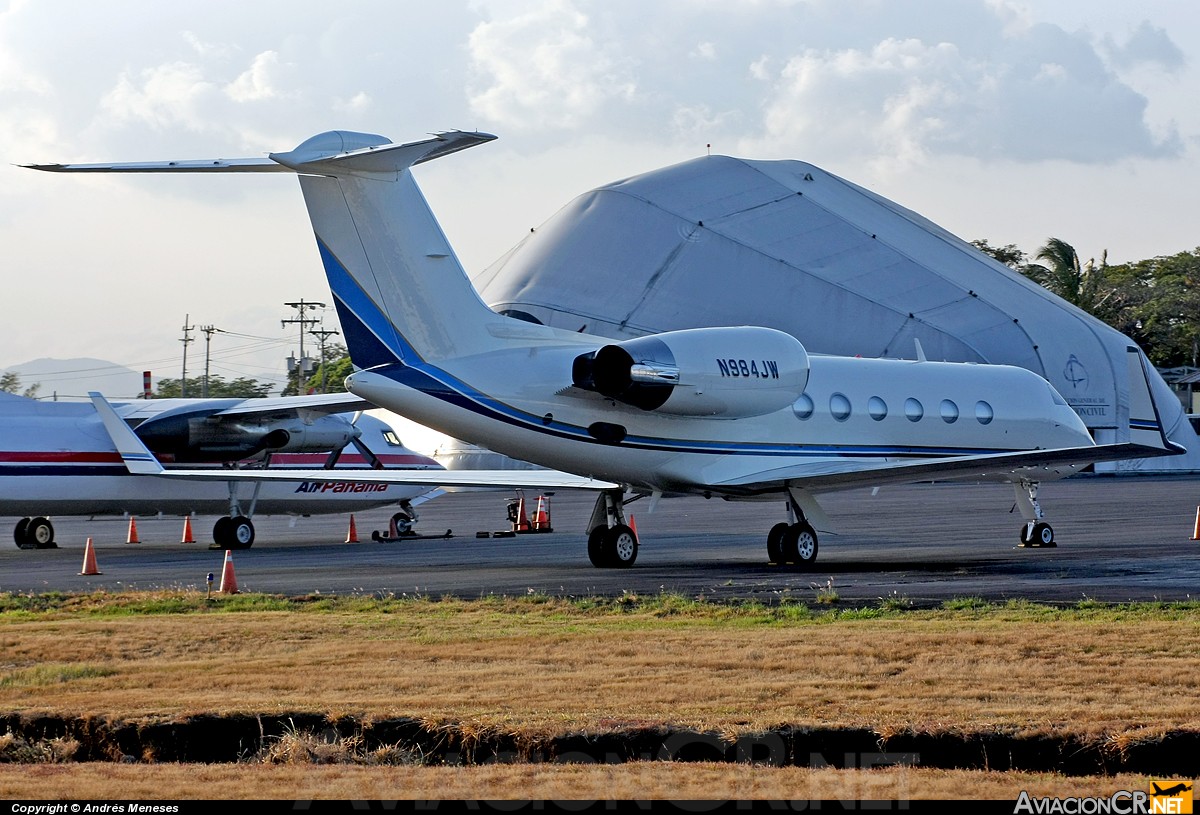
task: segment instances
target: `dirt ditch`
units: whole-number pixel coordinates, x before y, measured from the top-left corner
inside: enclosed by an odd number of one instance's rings
[[[0,715],[0,732],[28,744],[71,743],[71,749],[57,758],[35,760],[214,763],[260,761],[271,745],[300,734],[311,742],[333,745],[349,742],[371,751],[389,747],[405,750],[414,763],[469,765],[506,762],[621,763],[638,760],[739,762],[779,766],[858,768],[908,765],[926,768],[1050,772],[1066,775],[1108,775],[1122,772],[1184,777],[1200,776],[1200,731],[1174,731],[1143,738],[987,732],[903,732],[885,737],[867,728],[782,728],[740,736],[665,727],[617,725],[604,731],[538,735],[456,724],[436,724],[413,718],[365,719],[348,716],[332,721],[323,714],[299,713],[284,714],[197,715],[166,720],[127,720],[102,716]],[[13,755],[0,754],[0,761],[23,760]]]

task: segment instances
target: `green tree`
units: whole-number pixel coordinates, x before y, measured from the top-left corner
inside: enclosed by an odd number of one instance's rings
[[[976,248],[1003,264],[1019,272],[1027,263],[1027,255],[1013,244],[1008,244],[1002,247],[992,247],[986,239],[977,239],[970,242]]]
[[[1091,260],[1082,265],[1074,247],[1061,239],[1050,237],[1039,250],[1036,259],[1046,261],[1047,265],[1029,264],[1019,270],[1027,276],[1068,302],[1087,312],[1103,318],[1101,312],[1111,294],[1106,283],[1107,263],[1106,249],[1098,266]]]
[[[268,395],[273,386],[269,383],[245,377],[241,377],[227,382],[218,374],[209,375],[208,394],[209,398],[225,398],[234,397],[247,398],[264,397]],[[159,380],[155,393],[156,398],[178,398],[181,394],[180,379],[166,378]],[[203,377],[187,377],[187,392],[189,397],[198,397],[203,391]]]
[[[1112,301],[1104,317],[1110,325],[1134,339],[1143,349],[1152,363],[1160,367],[1195,365],[1200,344],[1200,249],[1108,267],[1107,272]]]
[[[315,370],[305,381],[304,393],[338,393],[345,392],[344,380],[354,369],[345,346],[340,343],[329,343],[326,347],[326,360],[324,364],[318,364]],[[281,395],[296,395],[301,392],[298,388],[298,371],[294,370],[288,373],[287,383]]]
[[[20,380],[20,375],[13,372],[6,372],[0,375],[0,392],[5,392],[15,394],[19,392],[22,396],[30,398],[36,398],[37,393],[40,388],[40,383],[35,383],[21,391]]]

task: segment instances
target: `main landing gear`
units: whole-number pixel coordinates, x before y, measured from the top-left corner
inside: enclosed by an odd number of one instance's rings
[[[598,568],[629,568],[636,562],[639,545],[636,533],[626,522],[623,510],[623,492],[611,489],[599,495],[589,523],[588,554],[592,564]]]
[[[818,552],[818,538],[815,530],[805,517],[799,505],[789,495],[788,508],[789,523],[782,522],[773,526],[767,536],[768,559],[771,564],[787,564],[803,569],[811,568],[816,560]]]
[[[243,514],[236,492],[238,483],[231,480],[228,484],[230,515],[219,518],[213,527],[213,537],[214,543],[210,545],[209,549],[243,550],[252,547],[255,536],[254,526],[251,520],[262,483],[256,480],[248,511]]]
[[[21,549],[42,549],[57,548],[54,539],[54,529],[49,519],[40,517],[24,517],[16,524],[14,535],[16,545]]]
[[[1037,500],[1039,482],[1024,479],[1014,485],[1017,505],[1026,521],[1020,532],[1020,546],[1026,548],[1053,548],[1057,546],[1052,526],[1043,520],[1044,514]]]

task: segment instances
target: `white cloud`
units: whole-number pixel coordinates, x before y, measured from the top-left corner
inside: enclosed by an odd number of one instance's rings
[[[630,100],[635,96],[636,84],[627,61],[616,44],[594,40],[588,16],[576,10],[570,2],[550,2],[545,8],[497,21],[480,23],[471,33],[468,42],[473,78],[468,98],[471,110],[493,122],[515,129],[559,128],[570,129],[586,126],[610,100]]]
[[[160,129],[178,125],[191,129],[204,127],[208,124],[199,112],[202,101],[218,92],[216,86],[205,78],[199,66],[183,62],[174,62],[141,71],[136,78],[124,72],[118,79],[116,85],[101,101],[101,108],[116,121],[123,123],[135,121]]]
[[[279,54],[274,51],[265,51],[255,57],[250,67],[225,88],[226,94],[236,102],[250,102],[271,99],[282,94],[276,89],[274,79],[279,67]]]
[[[1103,49],[1115,66],[1122,68],[1127,68],[1139,66],[1152,66],[1170,72],[1176,72],[1184,66],[1185,60],[1182,52],[1163,28],[1152,25],[1149,21],[1143,20],[1130,36],[1124,44],[1118,44],[1111,35],[1105,36],[1102,42]]]

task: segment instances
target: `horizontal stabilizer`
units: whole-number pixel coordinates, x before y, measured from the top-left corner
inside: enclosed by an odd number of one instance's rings
[[[74,173],[201,173],[292,172],[321,175],[359,175],[371,177],[393,177],[405,168],[496,139],[495,135],[477,132],[450,131],[419,142],[396,144],[381,136],[347,131],[330,131],[310,138],[293,150],[256,158],[148,161],[111,163],[47,164],[20,165],[25,168],[51,172]]]

